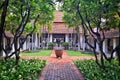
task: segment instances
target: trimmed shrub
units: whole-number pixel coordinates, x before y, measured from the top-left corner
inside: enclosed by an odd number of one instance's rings
[[[64,49],[68,49],[69,45],[69,43],[67,42],[63,42],[62,45],[66,48]]]
[[[53,49],[54,45],[54,43],[53,42],[49,42],[48,45],[48,49]]]

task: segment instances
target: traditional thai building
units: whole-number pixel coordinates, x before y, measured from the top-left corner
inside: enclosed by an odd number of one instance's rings
[[[119,41],[118,37],[119,39],[119,30],[109,30],[111,31],[106,31],[105,34],[105,39],[103,43],[103,50],[106,54],[108,57],[109,57],[112,50],[113,49],[118,45]],[[100,51],[97,43],[95,43],[92,37],[90,35],[89,38],[89,43],[93,44],[91,45],[96,44],[96,51],[99,53]],[[92,50],[90,47],[86,46],[88,48],[86,49]],[[114,55],[115,56],[116,56],[115,52]]]
[[[78,36],[74,27],[68,28],[67,23],[66,25],[64,21],[63,23],[62,16],[63,18],[63,13],[58,11],[55,11],[54,14],[55,14],[55,18],[52,25],[52,30],[50,31],[48,31],[48,27],[46,26],[41,26],[40,29],[41,31],[41,35],[40,35],[37,33],[32,34],[27,40],[24,44],[21,50],[21,51],[26,50],[31,50],[41,48],[48,48],[48,44],[51,42],[55,43],[60,42],[68,42],[69,44],[69,49],[78,48],[78,46],[79,45],[80,45],[80,49],[84,51],[87,49],[91,50],[91,48],[85,43],[84,36],[82,32],[82,29],[80,29],[80,39],[77,38],[79,37]],[[116,47],[118,43],[119,31],[117,30],[109,30],[111,31],[106,31],[105,34],[105,38],[106,38],[103,44],[103,51],[107,54],[109,54],[111,50],[112,49]],[[89,38],[89,42],[92,44],[94,44],[94,40],[91,39],[93,38]],[[13,35],[12,35],[8,32],[5,33],[12,38],[10,39],[12,40]],[[96,51],[99,52],[98,44],[96,42]],[[7,44],[5,40],[4,41],[4,48],[6,43]],[[78,44],[78,40],[79,40],[81,41],[79,41],[80,43]],[[14,50],[14,46],[13,49],[11,50]]]
[[[68,43],[72,45],[72,43],[77,43],[77,38],[78,38],[75,30],[74,27],[70,28],[69,29],[65,23],[64,21],[63,23],[62,16],[63,18],[63,13],[58,11],[55,11],[54,14],[55,14],[55,18],[53,22],[52,29],[52,31],[48,32],[48,27],[47,26],[41,27],[41,33],[42,31],[41,39],[41,43],[45,43],[45,46],[47,46],[47,43],[52,42],[56,43],[56,42],[60,41],[61,42],[70,42]]]

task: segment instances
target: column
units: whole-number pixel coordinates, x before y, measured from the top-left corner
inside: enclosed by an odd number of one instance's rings
[[[65,36],[65,42],[69,42],[69,35],[67,33]]]
[[[50,36],[50,42],[52,42],[52,38],[53,38],[51,33]]]
[[[82,48],[84,52],[85,50],[86,45],[84,36],[82,36]]]
[[[99,52],[99,47],[97,41],[96,44],[96,51]]]
[[[26,40],[23,45],[23,51],[27,49],[26,44]]]
[[[107,55],[108,51],[107,40],[106,38],[103,43],[103,53],[104,51]]]
[[[117,39],[115,38],[113,38],[113,50],[117,45]],[[114,52],[113,55],[113,57],[116,57],[116,52]]]
[[[83,41],[82,43],[83,39],[82,35],[80,35],[80,44],[82,49],[83,47]]]
[[[37,33],[35,33],[35,48],[39,47],[38,46],[38,42]]]
[[[31,37],[28,38],[27,46],[30,52],[31,48],[31,44],[32,45],[30,41]]]
[[[32,36],[32,41],[31,46],[32,44],[32,51],[34,48],[33,45],[34,47],[33,43],[34,45],[33,38],[33,33]]]
[[[5,45],[6,41],[4,37],[3,40],[3,45],[5,49]],[[3,57],[5,56],[5,52],[3,50],[3,52],[0,56],[4,56]]]

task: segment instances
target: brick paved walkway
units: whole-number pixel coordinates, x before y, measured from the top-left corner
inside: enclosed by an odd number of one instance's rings
[[[85,80],[81,73],[79,71],[70,58],[67,54],[66,51],[64,51],[62,59],[58,59],[56,58],[54,50],[53,49],[51,56],[48,58],[46,66],[43,70],[40,77],[39,76],[39,80]]]

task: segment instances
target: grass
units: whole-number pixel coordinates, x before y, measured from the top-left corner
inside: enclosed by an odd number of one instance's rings
[[[94,54],[90,52],[85,52],[79,51],[67,50],[68,55],[73,56],[94,56]]]
[[[21,53],[21,56],[50,56],[51,52],[51,50],[39,50],[37,51],[25,51]]]

